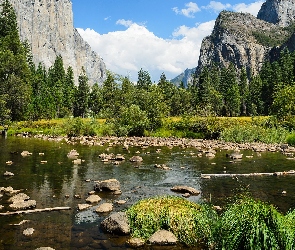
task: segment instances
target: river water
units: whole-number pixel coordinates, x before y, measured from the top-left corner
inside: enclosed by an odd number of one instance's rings
[[[66,211],[26,214],[9,216],[0,216],[0,250],[36,249],[40,247],[51,247],[55,249],[128,249],[125,245],[127,237],[119,237],[103,233],[99,226],[102,220],[106,218],[108,214],[100,215],[94,212],[97,205],[85,211],[78,211],[77,205],[84,203],[89,191],[93,190],[94,180],[117,179],[121,184],[122,195],[118,195],[102,192],[98,193],[103,200],[99,203],[108,202],[113,202],[115,212],[123,210],[141,199],[158,195],[179,195],[169,190],[176,185],[186,185],[201,190],[201,195],[187,198],[195,202],[210,201],[215,205],[224,206],[230,197],[245,190],[250,192],[253,196],[274,204],[280,211],[285,212],[295,208],[295,175],[284,176],[221,178],[204,179],[200,178],[201,174],[231,173],[271,172],[280,171],[287,171],[295,169],[295,161],[289,160],[281,153],[264,152],[260,154],[250,151],[243,151],[243,160],[231,162],[226,156],[227,151],[219,151],[213,159],[205,157],[197,157],[198,151],[193,148],[172,148],[162,147],[160,153],[155,146],[145,149],[137,147],[131,147],[128,152],[121,146],[110,147],[106,146],[97,146],[69,145],[65,143],[28,138],[10,137],[6,139],[0,138],[0,187],[11,187],[22,190],[33,199],[37,201],[37,208],[63,207],[70,206],[71,210]],[[103,163],[99,157],[101,153],[123,154],[126,160],[118,165],[111,163]],[[71,149],[76,149],[83,161],[81,165],[74,165],[67,155]],[[143,163],[137,166],[127,160],[133,155],[140,155],[143,159]],[[9,199],[5,196],[0,199],[0,205],[5,206],[0,212],[7,212]],[[144,249],[182,249],[182,245],[168,248],[148,246]],[[172,170],[163,170],[155,168],[154,164],[166,164]],[[34,233],[30,236],[24,236],[23,231],[28,228],[34,228]],[[5,170],[14,173],[14,177],[3,177]],[[31,156],[23,157],[20,153],[25,150],[31,152]],[[126,200],[125,205],[116,205],[117,200]],[[79,195],[82,199],[76,199],[74,195]],[[16,225],[24,220],[28,222]],[[12,165],[5,164],[12,160]]]

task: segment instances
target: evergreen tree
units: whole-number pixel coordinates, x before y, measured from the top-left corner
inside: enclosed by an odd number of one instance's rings
[[[241,115],[246,116],[247,114],[247,100],[249,93],[249,87],[247,73],[245,68],[243,67],[240,74],[239,91],[241,99],[241,106],[240,111],[241,109]]]
[[[82,68],[82,72],[79,76],[78,81],[78,87],[75,95],[74,108],[74,116],[76,117],[80,117],[85,118],[87,114],[89,105],[89,102],[90,88],[88,84],[88,78],[84,69],[85,68]]]
[[[103,99],[102,91],[98,84],[96,83],[92,86],[89,101],[89,107],[92,112],[93,115],[95,116],[99,114],[103,107],[104,102]]]
[[[0,6],[1,13],[0,11],[0,94],[2,97],[2,106],[4,102],[10,115],[10,119],[15,120],[20,120],[27,119],[31,100],[31,88],[30,84],[31,78],[31,72],[28,63],[28,50],[20,40],[17,27],[16,15],[11,5],[8,0],[5,0]]]
[[[138,73],[138,79],[137,84],[138,88],[144,89],[147,90],[151,87],[152,83],[150,75],[148,71],[145,71],[141,68],[139,72]]]
[[[237,74],[235,68],[233,64],[230,64],[228,68],[224,68],[221,73],[220,90],[220,94],[222,94],[223,98],[223,112],[222,110],[223,115],[230,116],[238,116],[240,113],[240,105],[241,101],[240,96],[238,83],[237,78]]]
[[[72,67],[68,67],[65,77],[64,85],[64,89],[63,93],[64,99],[63,106],[64,104],[65,113],[70,114],[68,115],[73,114],[73,105],[75,97],[75,89],[74,76],[73,69]]]

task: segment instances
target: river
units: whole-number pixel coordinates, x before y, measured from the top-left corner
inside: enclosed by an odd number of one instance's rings
[[[283,213],[295,208],[295,175],[277,176],[234,177],[202,179],[200,174],[231,173],[241,173],[287,171],[295,169],[295,162],[279,152],[267,152],[257,153],[245,150],[241,161],[232,161],[226,157],[227,151],[218,151],[215,158],[198,157],[198,150],[194,148],[161,147],[161,152],[157,151],[158,147],[151,147],[144,149],[137,147],[129,147],[128,151],[121,146],[85,146],[78,144],[72,146],[67,143],[28,138],[9,137],[6,139],[0,137],[0,187],[11,187],[21,190],[37,202],[37,208],[63,207],[69,206],[72,210],[8,216],[0,216],[0,250],[36,249],[40,247],[51,247],[57,250],[68,249],[128,249],[125,245],[127,237],[120,237],[106,234],[102,232],[99,226],[102,220],[106,218],[108,214],[100,215],[94,212],[97,205],[85,211],[77,211],[78,204],[85,203],[89,191],[93,190],[95,180],[117,179],[121,184],[122,195],[115,195],[104,192],[97,193],[102,197],[102,202],[112,202],[114,206],[114,213],[125,209],[141,199],[158,195],[180,195],[169,190],[176,185],[186,185],[201,190],[201,195],[187,198],[194,202],[210,201],[215,205],[223,206],[227,203],[229,198],[240,192],[248,191],[255,197],[273,204]],[[117,165],[110,163],[103,163],[98,156],[103,153],[123,154],[126,160]],[[81,165],[74,165],[71,159],[66,156],[71,149],[76,149],[83,161]],[[143,164],[135,165],[127,160],[135,155],[140,155],[143,159]],[[0,200],[0,205],[5,206],[0,212],[6,212],[8,208],[8,197],[4,196]],[[155,169],[154,164],[165,164],[172,170]],[[34,233],[30,236],[24,236],[23,231],[28,228],[34,228]],[[30,151],[32,155],[24,157],[20,155],[22,151]],[[5,171],[15,173],[12,177],[3,177]],[[124,205],[117,205],[117,200],[126,200]],[[148,246],[144,249],[167,249],[167,248],[153,248]],[[181,249],[181,246],[176,246],[169,249]],[[7,161],[13,161],[12,165],[8,165]],[[74,195],[79,195],[82,199],[77,199]],[[20,225],[15,225],[23,221],[27,221]]]

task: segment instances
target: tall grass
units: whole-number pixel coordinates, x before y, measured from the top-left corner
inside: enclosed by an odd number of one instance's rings
[[[284,228],[285,220],[284,216],[277,211],[273,206],[253,199],[245,196],[243,199],[239,199],[235,203],[231,204],[220,218],[216,233],[217,249],[228,250],[235,250],[237,249],[242,250],[247,249],[251,250],[276,249],[294,249],[292,248],[286,248],[288,245],[284,238],[284,232],[282,229]]]
[[[132,236],[141,238],[146,240],[155,232],[161,229],[165,229],[171,231],[178,238],[179,242],[189,246],[196,246],[202,249],[233,250],[272,250],[279,249],[290,250],[295,249],[295,210],[290,212],[286,215],[281,214],[274,206],[252,198],[248,196],[244,195],[235,198],[234,202],[230,203],[219,216],[209,204],[205,205],[198,205],[182,198],[171,196],[159,197],[151,198],[140,201],[129,208],[127,213],[131,228]]]

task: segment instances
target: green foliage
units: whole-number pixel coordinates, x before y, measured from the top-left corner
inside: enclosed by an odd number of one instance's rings
[[[226,141],[241,143],[250,142],[276,143],[280,143],[285,142],[287,137],[289,133],[290,132],[282,127],[277,127],[266,128],[261,126],[253,125],[245,125],[243,126],[237,125],[235,126],[226,128],[221,132],[220,139]]]
[[[216,235],[217,249],[235,250],[238,249],[242,250],[245,249],[261,250],[268,249],[294,249],[294,229],[285,227],[286,224],[284,216],[277,211],[273,206],[253,199],[248,197],[244,197],[240,199],[237,199],[234,203],[229,205],[226,210],[222,215],[217,228]],[[293,226],[294,228],[294,222],[292,222]]]
[[[288,135],[286,139],[286,142],[291,146],[295,146],[295,134],[293,133],[289,135]]]
[[[158,197],[142,200],[135,204],[126,211],[130,224],[132,236],[147,239],[154,233],[160,229],[168,230],[175,234],[179,241],[188,245],[200,245],[204,246],[211,242],[213,236],[211,225],[213,225],[216,218],[216,213],[211,208],[196,204],[179,197],[168,196],[166,197]]]
[[[93,136],[97,135],[97,131],[98,123],[94,120],[86,120],[79,117],[78,118],[74,118],[68,119],[64,125],[64,128],[65,134],[69,136],[69,137],[73,137],[83,135]]]
[[[142,111],[139,106],[133,104],[129,107],[124,107],[122,108],[119,116],[116,120],[115,122],[117,134],[119,136],[144,136],[144,131],[148,129],[149,127],[149,120],[147,116],[146,112]]]

